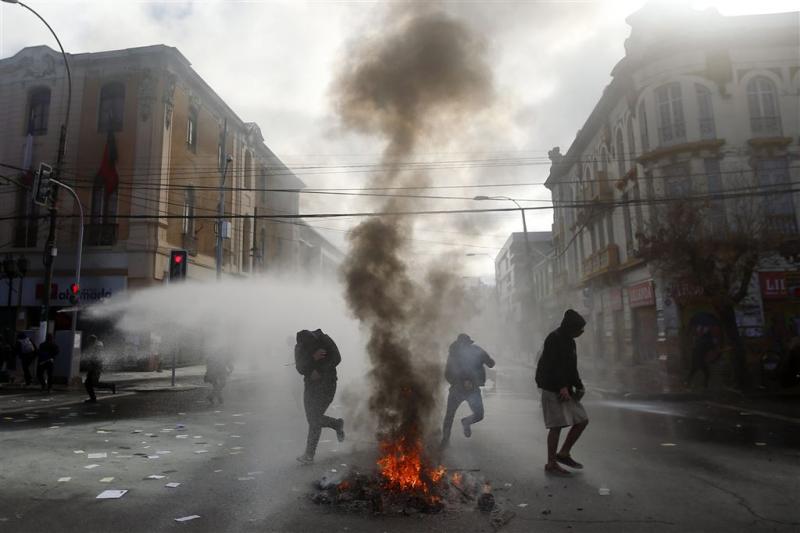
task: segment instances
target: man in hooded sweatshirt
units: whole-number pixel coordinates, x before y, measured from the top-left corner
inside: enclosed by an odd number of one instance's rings
[[[545,473],[557,475],[571,475],[559,463],[580,470],[584,466],[573,459],[570,451],[588,424],[588,416],[580,401],[584,393],[584,387],[578,372],[576,346],[575,339],[583,333],[586,321],[580,314],[570,308],[565,313],[560,327],[549,334],[545,341],[536,372],[536,384],[542,390],[541,401],[545,424],[549,431],[547,439],[548,461],[545,467]],[[560,434],[563,427],[570,427],[569,431],[560,451],[558,449]]]
[[[296,458],[300,463],[305,465],[313,463],[322,428],[326,427],[335,429],[339,443],[345,440],[344,419],[335,419],[324,414],[334,399],[337,386],[337,374],[336,367],[341,361],[341,356],[337,346],[330,336],[318,329],[314,331],[302,330],[296,334],[295,363],[297,371],[304,376],[304,389],[303,402],[309,427],[305,454]]]
[[[495,365],[495,361],[465,333],[461,333],[450,346],[445,371],[445,378],[450,384],[444,421],[441,449],[446,448],[449,444],[451,430],[455,414],[461,403],[466,401],[470,407],[472,414],[461,419],[464,434],[468,439],[472,434],[471,425],[480,421],[484,418],[484,408],[480,388],[485,385],[486,377],[484,365],[492,369]]]

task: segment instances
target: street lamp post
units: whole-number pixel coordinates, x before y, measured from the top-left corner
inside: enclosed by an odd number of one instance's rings
[[[50,192],[49,225],[48,235],[44,253],[45,274],[42,307],[42,315],[40,319],[40,335],[43,339],[48,327],[52,283],[55,258],[57,254],[56,241],[56,228],[58,187],[52,187]],[[17,4],[31,12],[46,26],[57,42],[64,62],[67,76],[67,97],[65,115],[60,131],[56,163],[54,168],[53,177],[59,179],[64,160],[67,132],[69,122],[72,93],[71,73],[67,56],[57,35],[47,21],[33,9],[27,5],[17,0],[1,0],[5,3]]]

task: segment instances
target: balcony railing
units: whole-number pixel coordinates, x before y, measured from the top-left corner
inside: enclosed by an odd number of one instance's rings
[[[117,240],[117,234],[118,224],[88,224],[85,228],[85,237],[86,245],[91,246],[110,246],[116,244]]]
[[[619,247],[615,244],[610,244],[605,248],[591,255],[583,261],[583,273],[584,280],[593,277],[610,272],[617,269],[619,265]]]
[[[771,214],[766,217],[766,226],[769,233],[785,236],[789,236],[798,234],[798,230],[796,218],[794,214],[787,214],[783,215]]]

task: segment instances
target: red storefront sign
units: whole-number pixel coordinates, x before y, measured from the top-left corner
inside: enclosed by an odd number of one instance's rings
[[[788,296],[786,273],[784,272],[759,272],[759,278],[761,289],[763,299],[768,300],[783,299]]]
[[[652,280],[648,280],[631,286],[627,288],[630,306],[632,308],[655,305],[655,301],[654,284]]]

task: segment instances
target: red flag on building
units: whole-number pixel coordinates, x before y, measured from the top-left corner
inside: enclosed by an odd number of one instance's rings
[[[119,177],[116,169],[117,151],[113,132],[109,131],[100,167],[98,171],[97,176],[102,179],[105,185],[106,194],[110,194],[115,191],[118,185]]]

